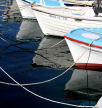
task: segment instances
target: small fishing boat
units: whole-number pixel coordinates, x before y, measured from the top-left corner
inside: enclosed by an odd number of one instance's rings
[[[77,29],[73,30],[69,33],[64,36],[65,39],[68,45],[73,58],[76,66],[79,68],[87,69],[98,70],[102,70],[102,28],[84,28],[80,29]]]
[[[32,8],[35,14],[39,24],[42,30],[45,35],[51,35],[64,37],[64,35],[72,30],[77,28],[92,27],[102,27],[102,18],[101,14],[97,17],[96,18],[95,13],[92,7],[87,6],[85,7],[78,6],[80,7],[76,6],[60,7],[50,7],[34,5],[33,7],[32,5]]]
[[[24,18],[36,19],[34,12],[33,12],[31,7],[33,3],[34,5],[35,3],[39,5],[42,5],[52,7],[56,6],[57,7],[64,6],[64,2],[61,0],[16,0],[22,16]],[[65,4],[66,4],[66,3],[65,2]]]
[[[22,18],[29,19],[29,18],[32,19],[36,19],[35,15],[32,10],[31,7],[31,5],[35,0],[16,0],[18,6],[22,16]],[[41,0],[36,0],[36,4],[37,3],[41,2],[39,1]]]

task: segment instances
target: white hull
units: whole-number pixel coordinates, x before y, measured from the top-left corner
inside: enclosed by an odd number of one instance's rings
[[[35,15],[29,3],[27,3],[21,0],[16,0],[17,3],[21,13],[22,17],[25,18],[36,19]]]
[[[85,16],[88,18],[91,16],[92,16],[91,19],[93,19],[94,13],[92,8],[90,7],[73,7],[65,8],[63,7],[59,8],[55,7],[57,8],[52,8],[41,6],[34,6],[33,9],[40,26],[42,30],[45,35],[49,35],[62,36],[62,37],[67,33],[71,31],[73,29],[87,27],[102,27],[102,20],[101,22],[89,20],[82,20]],[[83,14],[85,15],[81,16],[81,20],[80,21],[80,15],[77,15],[78,18],[79,20],[76,19],[76,17],[74,18],[75,15],[73,15],[73,17],[68,16],[68,15],[77,14],[79,13]]]
[[[65,38],[71,52],[73,58],[76,65],[77,66],[80,68],[93,69],[102,69],[102,49],[100,48],[91,47],[91,51],[90,52],[90,47],[86,45],[79,43],[78,43],[74,41],[68,40],[70,39]]]

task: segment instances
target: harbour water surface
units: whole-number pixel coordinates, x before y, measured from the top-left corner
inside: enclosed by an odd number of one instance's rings
[[[57,45],[53,47],[49,47],[54,45],[60,41],[64,39],[62,38],[48,36],[44,36],[41,30],[37,21],[33,20],[28,20],[22,19],[19,12],[11,14],[10,13],[0,11],[0,67],[1,67],[10,75],[17,81],[21,84],[32,83],[43,81],[50,79],[60,74],[66,70],[73,62],[70,52],[67,45],[65,41],[64,41]],[[76,105],[81,105],[86,106],[95,105],[98,100],[102,95],[102,72],[85,70],[81,70],[74,67],[70,69],[65,73],[65,74],[58,78],[52,81],[42,84],[37,85],[25,86],[27,88],[33,92],[39,95],[49,99]],[[47,101],[31,94],[23,89],[23,88],[16,86],[1,84],[0,85],[0,108],[55,108],[74,108],[76,107],[72,106],[63,105]],[[1,70],[0,71],[0,83],[1,81],[5,82],[14,83],[11,79],[7,77],[5,73]],[[5,6],[0,6],[2,10],[6,8]],[[11,7],[14,1],[10,3]],[[15,15],[19,16],[17,17],[17,19]]]

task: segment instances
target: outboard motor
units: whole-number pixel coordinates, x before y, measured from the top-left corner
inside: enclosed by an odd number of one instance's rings
[[[102,13],[102,4],[101,0],[97,0],[97,2],[93,2],[92,5],[94,11],[96,16],[98,16],[99,13]]]

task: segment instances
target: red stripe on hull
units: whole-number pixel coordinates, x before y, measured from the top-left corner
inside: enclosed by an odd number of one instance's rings
[[[79,68],[84,69],[97,70],[102,70],[102,64],[98,64],[90,63],[75,63],[75,65]]]
[[[90,44],[85,42],[74,39],[66,36],[63,37],[66,38],[72,41],[74,41],[78,43],[85,44],[85,45],[94,47],[101,48],[102,50],[102,46],[95,45],[90,43]]]

